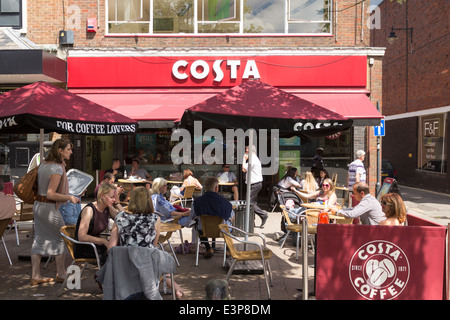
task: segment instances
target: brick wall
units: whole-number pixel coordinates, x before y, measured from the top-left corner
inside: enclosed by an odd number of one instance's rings
[[[106,48],[121,47],[155,47],[159,48],[166,47],[366,47],[370,46],[370,34],[365,22],[368,18],[367,8],[368,4],[358,2],[354,0],[337,0],[334,11],[337,16],[338,25],[332,36],[304,36],[296,37],[284,36],[280,37],[274,36],[260,36],[254,37],[244,36],[215,36],[211,37],[199,36],[172,36],[168,37],[156,36],[120,37],[105,36],[105,0],[99,1],[98,30],[95,34],[86,32],[86,24],[87,18],[97,18],[97,0],[65,0],[61,1],[47,0],[28,1],[28,32],[27,37],[32,41],[38,44],[58,44],[58,31],[65,29],[70,25],[74,25],[75,47],[102,47]]]
[[[383,68],[384,85],[383,89],[384,105],[383,110],[385,115],[390,115],[407,112],[416,111],[445,106],[450,104],[448,92],[449,54],[448,45],[449,41],[448,10],[448,1],[442,0],[427,1],[415,0],[408,0],[408,6],[392,1],[383,1],[380,6],[381,10],[381,29],[372,31],[373,47],[387,47]],[[406,10],[408,15],[408,28],[413,28],[412,43],[409,32],[402,30],[394,30],[398,38],[394,44],[389,44],[386,40],[392,28],[406,28]],[[406,84],[408,84],[408,96],[406,99]],[[408,74],[405,73],[408,66]],[[408,44],[408,51],[405,50]]]

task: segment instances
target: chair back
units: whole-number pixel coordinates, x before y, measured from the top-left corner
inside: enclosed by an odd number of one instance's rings
[[[218,216],[202,215],[200,217],[202,233],[201,237],[214,238],[221,238],[222,236],[220,230],[218,226],[223,223],[223,218]]]
[[[307,217],[307,221],[308,225],[317,224],[318,222],[318,217],[319,215],[321,210],[317,209],[308,209],[304,211]]]
[[[289,214],[284,205],[280,205],[280,207],[282,210],[283,215],[285,219],[285,221],[287,224],[288,225],[292,225],[294,224],[291,220],[289,216]]]
[[[337,173],[333,173],[332,176],[332,180],[331,178],[333,185],[334,183],[335,188],[337,185],[337,179],[338,175]]]
[[[192,198],[195,191],[196,185],[189,185],[184,188],[184,193],[183,198]]]
[[[27,221],[34,220],[33,209],[33,204],[27,204],[23,202],[20,203],[20,207],[18,210],[16,207],[16,211],[14,216],[13,219],[17,221]]]
[[[63,237],[63,239],[69,251],[71,256],[74,260],[76,259],[74,253],[74,246],[75,230],[76,226],[74,225],[67,225],[60,228],[60,232]]]
[[[236,248],[232,237],[230,233],[229,232],[229,226],[226,224],[222,223],[218,225],[218,229],[219,229],[226,243],[227,248],[233,258],[237,258],[236,257],[238,254],[238,252]]]
[[[12,218],[7,218],[5,219],[1,219],[0,222],[0,238],[2,237],[11,219]]]

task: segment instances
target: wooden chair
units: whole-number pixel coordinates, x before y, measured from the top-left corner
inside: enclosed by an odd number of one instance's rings
[[[337,184],[337,179],[338,175],[337,173],[333,173],[332,176],[332,177],[331,179],[333,184],[336,188]]]
[[[223,237],[218,226],[224,222],[223,218],[218,216],[202,215],[197,217],[200,222],[202,233],[201,237],[212,238],[214,243],[217,238],[223,238]],[[198,228],[198,223],[196,226],[197,240],[196,257],[195,266],[198,266],[198,261],[200,245],[200,236]],[[226,244],[224,240],[225,245],[224,250],[223,266],[225,266],[226,258]]]
[[[285,220],[286,227],[287,233],[281,245],[282,249],[291,231],[297,233],[296,250],[296,260],[298,260],[299,253],[300,235],[302,231],[302,224],[300,224],[300,219],[297,220],[297,223],[293,223],[290,218],[289,214],[284,205],[281,205],[282,212],[284,216]],[[312,225],[317,223],[317,219],[315,222],[312,217],[310,218],[307,217],[308,221],[308,234],[317,234],[317,226]],[[319,211],[315,209],[309,209],[304,211],[306,212],[310,211],[308,210]],[[313,240],[311,237],[311,244],[313,247]]]
[[[61,228],[60,232],[62,236],[70,254],[73,260],[71,264],[72,265],[76,263],[85,263],[82,270],[80,276],[81,277],[88,263],[95,264],[97,265],[98,269],[102,268],[101,267],[99,256],[95,244],[90,242],[83,242],[75,240],[75,225],[66,225]],[[74,254],[74,246],[75,244],[92,246],[96,258],[76,258]],[[65,286],[67,282],[67,274],[57,294],[57,296],[61,296],[63,292]]]
[[[270,287],[273,286],[272,280],[272,276],[269,261],[272,256],[272,251],[266,247],[265,239],[264,235],[256,233],[248,233],[235,227],[229,226],[226,224],[220,224],[219,228],[224,238],[229,251],[233,260],[226,277],[226,280],[229,281],[237,261],[250,261],[254,260],[262,262],[268,295],[268,299],[271,300],[271,294]],[[230,229],[235,232],[249,236],[259,236],[262,240],[263,244],[253,241],[244,240],[237,237],[230,233]],[[233,240],[249,245],[255,245],[259,248],[255,250],[248,250],[238,251]],[[269,285],[269,279],[270,281],[270,286]]]
[[[11,218],[8,218],[0,220],[0,237],[3,243],[4,248],[10,265],[12,265],[12,262],[9,255],[3,235],[8,225],[11,220]]]
[[[178,199],[181,200],[181,205],[184,209],[186,207],[187,203],[188,200],[193,201],[193,197],[196,187],[195,185],[189,185],[184,188],[184,194],[182,195],[178,195],[172,194],[173,197]]]
[[[34,222],[33,208],[33,204],[27,204],[21,201],[18,210],[16,205],[16,211],[12,219],[14,222],[14,227],[15,229],[17,246],[19,246],[20,245],[18,232],[18,225],[27,223],[29,224],[33,224]]]

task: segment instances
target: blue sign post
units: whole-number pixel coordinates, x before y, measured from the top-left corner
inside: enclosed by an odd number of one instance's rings
[[[385,120],[383,119],[381,120],[380,121],[380,126],[374,126],[374,136],[385,136]]]

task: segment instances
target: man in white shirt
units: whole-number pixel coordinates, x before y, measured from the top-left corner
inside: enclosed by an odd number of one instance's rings
[[[260,161],[256,154],[256,149],[254,145],[252,147],[252,163],[250,175],[251,188],[250,191],[250,201],[253,205],[254,211],[261,219],[261,223],[260,228],[263,228],[268,218],[268,214],[257,205],[258,192],[262,189],[262,183],[263,179],[262,172],[262,166]],[[242,166],[242,170],[246,175],[246,184],[248,180],[248,164],[249,148],[247,145],[244,157]]]

